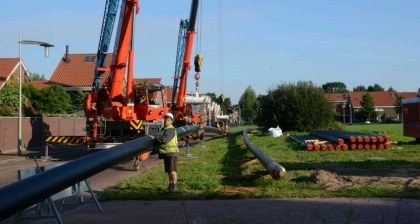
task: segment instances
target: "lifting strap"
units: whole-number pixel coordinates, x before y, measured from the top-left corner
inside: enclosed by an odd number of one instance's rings
[[[196,72],[201,72],[202,64],[202,56],[201,54],[197,54],[194,59],[195,71]]]

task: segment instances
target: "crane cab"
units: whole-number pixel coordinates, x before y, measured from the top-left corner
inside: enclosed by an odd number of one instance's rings
[[[160,84],[136,84],[135,87],[135,110],[137,115],[138,115],[137,119],[146,121],[163,120],[164,114],[168,113],[169,109],[166,105],[166,97],[165,86]]]

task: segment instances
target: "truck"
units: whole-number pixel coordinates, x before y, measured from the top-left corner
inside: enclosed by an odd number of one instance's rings
[[[404,136],[416,138],[416,142],[420,142],[420,113],[419,115],[420,109],[420,97],[404,99],[402,99],[402,115],[403,121],[402,119],[403,127],[403,134]]]

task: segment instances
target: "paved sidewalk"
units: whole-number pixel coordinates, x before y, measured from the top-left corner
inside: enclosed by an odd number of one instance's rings
[[[100,203],[104,213],[100,213],[93,203],[62,214],[63,223],[73,223],[84,224],[95,223],[108,224],[122,223],[126,224],[135,223],[232,223],[254,224],[263,223],[330,223],[354,223],[390,223],[394,224],[403,223],[420,223],[420,204],[418,200],[383,199],[376,198],[366,199],[331,198],[327,199],[257,199],[235,200],[226,200],[150,201],[116,201]],[[37,223],[54,223],[52,219],[35,222]]]

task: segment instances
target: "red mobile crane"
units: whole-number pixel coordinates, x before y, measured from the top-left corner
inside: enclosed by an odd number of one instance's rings
[[[181,126],[189,124],[193,124],[202,121],[205,116],[204,111],[203,104],[210,103],[210,98],[207,96],[199,96],[198,91],[198,80],[200,76],[202,60],[199,54],[196,56],[194,61],[196,73],[194,77],[197,81],[196,86],[197,87],[195,96],[187,95],[186,90],[188,72],[191,68],[190,63],[195,32],[195,25],[199,0],[193,0],[192,2],[189,20],[181,20],[178,41],[178,45],[177,60],[174,81],[174,88],[171,109],[172,113],[174,113],[176,119],[175,122],[177,126]],[[183,58],[182,67],[180,76],[178,73],[178,69],[182,56]],[[178,89],[178,81],[180,81],[179,90]],[[175,97],[177,98],[175,103]]]
[[[106,57],[111,37],[118,6],[119,0],[107,0],[106,3],[97,56],[94,81],[91,93],[87,95],[85,103],[85,111],[87,118],[86,126],[87,136],[87,144],[89,148],[106,148],[116,143],[122,143],[151,133],[158,132],[163,125],[163,115],[170,111],[166,105],[165,88],[163,85],[143,83],[136,85],[133,84],[134,62],[134,28],[135,16],[139,11],[139,7],[138,0],[123,0],[121,6],[119,22],[118,28],[116,34],[114,50],[112,62],[110,66],[106,67]],[[103,82],[102,77],[105,72],[110,72],[108,80]],[[159,95],[158,105],[150,103],[152,99],[156,99]]]

